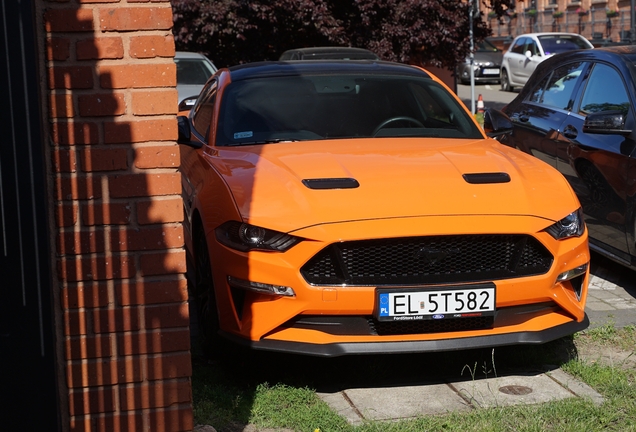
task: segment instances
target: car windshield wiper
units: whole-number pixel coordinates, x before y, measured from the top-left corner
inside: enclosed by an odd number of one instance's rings
[[[300,140],[294,139],[268,139],[270,140],[265,140],[251,141],[236,143],[228,144],[231,146],[254,145],[267,144],[285,142],[296,142]]]

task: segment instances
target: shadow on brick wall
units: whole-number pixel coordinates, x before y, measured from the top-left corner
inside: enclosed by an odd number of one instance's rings
[[[53,4],[44,14],[49,101],[52,202],[55,218],[54,234],[56,262],[60,382],[67,386],[68,406],[68,428],[73,431],[182,430],[192,429],[190,377],[191,373],[189,323],[183,242],[181,187],[178,169],[179,152],[176,142],[176,105],[174,44],[157,55],[153,47],[172,40],[170,3],[131,8],[124,3],[76,7],[70,3]]]

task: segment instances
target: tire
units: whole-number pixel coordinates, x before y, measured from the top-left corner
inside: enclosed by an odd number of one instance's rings
[[[513,91],[513,87],[510,83],[507,71],[503,68],[501,71],[501,90],[507,92],[511,92]]]
[[[194,254],[195,266],[193,290],[196,314],[198,337],[199,342],[204,355],[209,356],[217,355],[220,342],[219,329],[219,319],[210,261],[210,257],[204,232],[202,227],[198,226],[194,233]]]

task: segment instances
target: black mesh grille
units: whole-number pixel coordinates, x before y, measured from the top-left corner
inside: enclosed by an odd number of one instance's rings
[[[378,321],[374,319],[369,319],[369,323],[375,333],[381,336],[392,335],[401,335],[431,333],[437,333],[474,330],[489,328],[493,328],[494,316],[487,316],[485,317],[457,318],[434,320],[400,321]]]
[[[325,248],[303,266],[301,272],[308,283],[319,285],[398,285],[467,282],[512,278],[546,273],[552,264],[553,258],[549,251],[534,237],[523,235],[458,235],[369,240],[336,243]]]

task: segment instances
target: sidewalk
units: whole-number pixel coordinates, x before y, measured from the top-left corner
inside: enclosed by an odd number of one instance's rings
[[[588,288],[588,297],[586,305],[586,311],[590,320],[590,329],[608,324],[612,324],[618,327],[623,327],[629,325],[636,325],[636,271],[625,268],[593,253],[592,260],[590,282]]]

